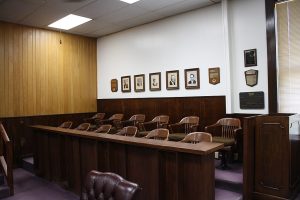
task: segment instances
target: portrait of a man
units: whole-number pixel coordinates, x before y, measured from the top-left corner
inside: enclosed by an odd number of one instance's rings
[[[199,79],[199,68],[194,68],[190,69],[185,69],[185,88],[188,89],[196,89],[200,88]]]
[[[166,74],[166,80],[167,90],[179,89],[179,70],[175,70],[173,71],[167,71]]]

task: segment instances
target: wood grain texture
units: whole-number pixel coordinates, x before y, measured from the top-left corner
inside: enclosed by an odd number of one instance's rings
[[[36,165],[36,171],[43,177],[52,180],[56,177],[47,177],[49,169],[45,166],[46,162],[50,165],[60,160],[64,163],[64,160],[70,164],[59,164],[63,171],[70,172],[61,182],[67,181],[69,189],[79,194],[83,185],[84,179],[88,171],[92,169],[101,171],[105,168],[107,171],[117,173],[129,181],[136,182],[142,188],[135,199],[144,200],[192,200],[196,199],[203,200],[214,200],[214,194],[215,170],[214,163],[213,152],[223,147],[223,144],[202,142],[197,144],[180,143],[122,136],[106,134],[100,134],[83,131],[73,130],[68,130],[60,128],[43,126],[34,126],[34,133],[35,138],[43,138],[39,143],[35,143],[36,149],[34,159],[44,165]],[[65,154],[61,154],[58,156],[65,156],[64,159],[57,159],[51,156],[52,149],[57,147],[46,144],[50,141],[44,138],[61,138],[57,144],[65,141],[65,145],[70,150]],[[45,152],[45,145],[49,150]],[[54,176],[57,174],[49,174]]]
[[[204,130],[204,126],[213,124],[221,118],[225,117],[226,113],[226,105],[225,96],[210,96],[206,97],[180,97],[158,98],[147,98],[125,99],[97,99],[98,108],[98,112],[105,112],[107,117],[113,114],[118,113],[124,113],[124,119],[129,119],[132,115],[141,113],[146,115],[146,121],[152,120],[155,116],[162,115],[170,115],[170,123],[175,123],[181,120],[183,117],[195,115],[200,117],[199,131]]]
[[[95,112],[97,108],[96,97],[96,39],[29,27],[4,22],[0,22],[0,97],[1,101],[0,106],[0,117],[12,117],[72,113]]]
[[[75,114],[49,115],[43,116],[30,116],[24,117],[0,118],[0,120],[3,124],[7,131],[9,138],[13,141],[14,163],[15,166],[21,166],[21,161],[23,157],[31,156],[33,153],[34,149],[33,149],[35,141],[33,139],[32,134],[32,130],[29,126],[37,124],[41,124],[53,126],[59,126],[62,122],[67,121],[72,121],[73,123],[72,128],[77,127],[79,124],[84,122],[83,119],[88,118],[94,115],[96,113],[77,113]]]
[[[276,32],[275,11],[275,6],[276,0],[265,0],[266,20],[266,25],[267,47],[268,69],[268,83],[269,109],[269,113],[277,113],[278,111],[277,90],[277,61],[276,54],[277,56],[276,49]]]

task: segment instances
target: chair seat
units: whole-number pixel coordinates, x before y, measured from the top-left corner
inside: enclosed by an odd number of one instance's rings
[[[145,137],[147,135],[149,135],[147,134],[151,131],[140,131],[139,133],[138,131],[137,137]]]
[[[235,144],[235,140],[232,138],[217,137],[213,137],[212,140],[213,142],[222,143],[225,145],[223,146],[231,146]]]
[[[170,136],[168,137],[169,141],[182,141],[180,140],[184,139],[184,137],[188,134],[182,133],[173,133],[168,135]]]

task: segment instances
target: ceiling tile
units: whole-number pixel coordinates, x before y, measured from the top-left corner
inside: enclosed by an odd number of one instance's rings
[[[111,25],[106,27],[105,27],[98,30],[94,32],[90,33],[91,34],[95,34],[99,36],[108,35],[106,34],[114,33],[119,31],[124,30],[124,27],[115,25]]]
[[[157,10],[170,5],[175,4],[186,0],[142,0],[138,2],[135,5],[146,9],[152,11]]]
[[[169,6],[165,7],[154,12],[154,13],[162,15],[166,17],[178,14],[192,10],[194,10],[203,7],[208,6],[213,4],[214,3],[208,0],[184,0],[186,1],[182,2]]]
[[[104,16],[114,12],[124,7],[128,6],[128,4],[124,2],[117,0],[97,0],[92,3],[85,6],[75,11],[74,14],[81,15],[85,15],[85,16],[93,19],[98,18],[102,16]]]
[[[108,22],[116,24],[125,20],[126,20],[137,17],[141,15],[143,15],[150,11],[148,11],[142,8],[132,5],[125,7],[121,9],[116,12],[105,16],[100,19],[102,19]]]
[[[36,9],[45,3],[45,1],[43,0],[34,0],[36,1],[30,0],[5,0],[0,3],[0,19],[5,21],[16,22],[17,22],[28,15]]]
[[[164,17],[164,16],[150,12],[144,15],[129,19],[130,20],[125,20],[118,23],[118,24],[128,28],[144,24],[149,23],[155,21]]]
[[[93,32],[102,28],[105,27],[112,25],[113,24],[103,21],[105,20],[100,19],[96,19],[96,20],[89,21],[89,22],[76,27],[72,29],[72,31],[87,32]]]

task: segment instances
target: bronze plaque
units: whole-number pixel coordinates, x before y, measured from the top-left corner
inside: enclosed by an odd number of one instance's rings
[[[243,92],[239,93],[240,105],[240,109],[263,109],[265,108],[264,97],[264,92],[260,91],[258,92]]]
[[[252,87],[256,85],[257,85],[258,79],[258,70],[254,70],[253,69],[245,71],[245,77],[246,83],[247,85]]]
[[[209,70],[209,83],[215,85],[219,83],[220,83],[220,68],[218,67],[216,68],[211,68],[207,69]]]
[[[112,79],[111,82],[111,91],[113,92],[117,92],[118,90],[118,80],[116,79]]]

